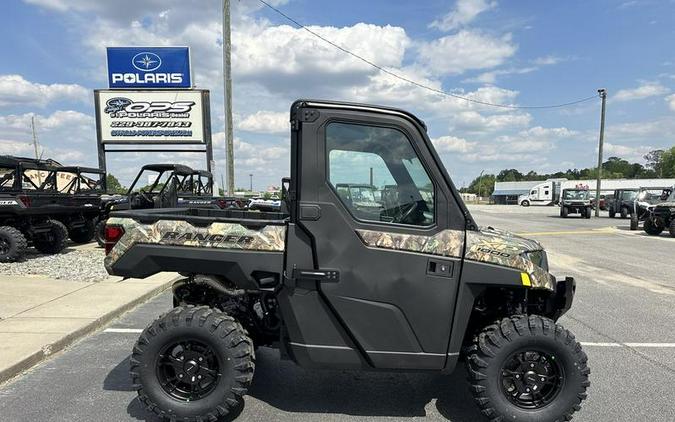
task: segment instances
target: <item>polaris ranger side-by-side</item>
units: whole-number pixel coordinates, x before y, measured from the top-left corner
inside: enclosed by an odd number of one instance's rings
[[[80,183],[88,184],[90,179],[83,179],[83,168],[64,167],[53,161],[7,156],[0,156],[0,262],[9,262],[21,259],[27,247],[32,246],[40,252],[50,254],[58,253],[64,249],[69,235],[76,243],[89,235],[87,229],[98,215],[100,197],[97,192],[90,192]],[[99,169],[86,169],[97,173]]]
[[[129,188],[126,194],[113,196],[102,201],[99,222],[96,228],[96,237],[100,246],[104,246],[104,228],[110,212],[123,210],[186,207],[211,208],[225,208],[232,205],[226,198],[213,197],[213,178],[211,172],[200,170],[195,170],[187,166],[178,164],[149,164],[142,167]]]
[[[570,214],[579,214],[583,218],[591,218],[591,215],[593,207],[588,189],[564,189],[561,194],[560,205],[560,216],[565,218]]]
[[[615,218],[617,212],[622,218],[626,218],[632,214],[633,210],[633,204],[637,194],[638,190],[637,188],[627,188],[623,189],[616,189],[611,199],[607,205],[608,213],[610,218]]]
[[[215,420],[228,414],[240,404],[254,375],[256,346],[278,347],[281,356],[307,368],[452,372],[461,360],[467,363],[472,394],[481,412],[492,421],[567,421],[585,398],[590,379],[586,356],[572,334],[556,322],[571,306],[576,287],[573,278],[557,279],[548,272],[547,256],[540,243],[490,228],[478,228],[427,136],[425,123],[403,110],[358,104],[300,100],[291,107],[291,177],[283,181],[283,213],[186,208],[113,212],[106,228],[106,269],[113,275],[142,278],[166,270],[190,275],[173,286],[175,308],[145,328],[131,353],[131,376],[141,401],[151,411],[170,420],[192,421]],[[378,214],[359,212],[337,192],[342,183],[373,185],[393,198]]]

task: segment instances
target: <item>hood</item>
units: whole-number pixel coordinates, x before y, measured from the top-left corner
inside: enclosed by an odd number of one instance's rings
[[[473,231],[467,232],[465,259],[474,261],[490,263],[520,270],[527,273],[530,278],[532,287],[554,289],[555,284],[548,270],[547,256],[541,244],[534,240],[525,238],[506,231],[496,229],[488,227]]]

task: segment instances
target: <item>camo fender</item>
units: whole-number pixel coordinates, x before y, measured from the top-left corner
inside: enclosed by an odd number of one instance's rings
[[[185,221],[177,220],[160,220],[151,224],[143,224],[132,219],[114,217],[107,220],[107,225],[116,225],[124,227],[124,234],[111,250],[104,260],[105,267],[110,272],[115,262],[135,244],[150,244],[184,246],[204,248],[230,249],[283,252],[285,245],[285,226],[273,225],[267,225],[258,230],[250,229],[235,223],[225,223],[215,222],[205,227],[197,227]]]

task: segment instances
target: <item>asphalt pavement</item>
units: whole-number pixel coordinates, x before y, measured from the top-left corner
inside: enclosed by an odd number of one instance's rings
[[[574,419],[581,421],[674,421],[675,411],[675,240],[664,234],[657,238],[628,230],[628,220],[602,218],[589,220],[557,217],[557,208],[479,206],[470,208],[478,223],[525,234],[540,241],[548,250],[552,273],[575,276],[578,286],[573,309],[560,320],[584,345],[592,372],[588,399]],[[417,419],[463,422],[480,420],[467,389],[464,370],[460,367],[453,375],[305,370],[287,361],[279,361],[278,352],[262,347],[257,354],[257,366],[253,386],[236,416],[238,421],[405,421]],[[140,405],[131,386],[127,371],[129,354],[140,330],[158,315],[171,307],[170,295],[165,293],[138,307],[97,333],[83,340],[10,383],[0,387],[0,421],[155,421]]]

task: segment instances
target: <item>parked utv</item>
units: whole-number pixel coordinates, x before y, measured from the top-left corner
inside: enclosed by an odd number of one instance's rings
[[[643,227],[645,232],[650,235],[659,235],[664,229],[668,229],[671,236],[675,237],[675,185],[672,188],[668,189],[669,193],[667,197],[664,201],[650,206],[647,209]]]
[[[634,201],[639,189],[635,188],[631,188],[629,189],[616,189],[607,206],[608,212],[610,218],[614,218],[618,212],[622,218],[626,218],[633,213],[634,205]]]
[[[593,207],[588,189],[573,189],[565,189],[562,191],[560,203],[560,217],[565,218],[570,214],[580,214],[581,217],[586,218],[591,218],[591,215]]]
[[[631,215],[630,230],[637,230],[639,227],[639,222],[642,221],[646,222],[648,218],[651,214],[650,210],[654,205],[667,200],[673,189],[672,187],[641,187],[638,191],[635,198]],[[658,229],[655,227],[651,227],[646,229],[652,231]],[[650,221],[649,225],[654,221]]]
[[[210,172],[202,170],[194,170],[188,166],[177,164],[149,164],[142,167],[125,195],[114,196],[102,201],[99,222],[96,228],[97,240],[100,246],[104,246],[104,228],[110,212],[123,210],[186,207],[211,208],[224,208],[232,205],[225,198],[213,197],[213,178]],[[149,181],[149,185],[141,186],[144,181]]]
[[[75,241],[82,241],[86,231],[98,214],[99,196],[97,192],[89,193],[80,185],[89,183],[76,168],[62,166],[51,160],[40,160],[9,156],[0,156],[0,262],[9,262],[21,259],[27,247],[32,246],[42,253],[55,254],[64,250],[69,233]],[[98,169],[88,169],[94,172]]]
[[[254,375],[256,346],[278,347],[281,356],[307,368],[452,372],[461,360],[467,364],[471,392],[480,411],[492,421],[568,421],[586,397],[590,372],[585,354],[573,335],[555,321],[571,307],[576,286],[573,278],[557,279],[549,273],[546,253],[538,242],[490,228],[479,229],[433,147],[422,121],[403,110],[358,104],[300,100],[291,106],[291,177],[283,182],[283,213],[204,209],[162,209],[113,212],[106,228],[106,269],[113,275],[143,278],[164,270],[190,274],[173,285],[174,308],[144,329],[131,354],[131,377],[142,404],[158,416],[179,421],[207,421],[229,416],[241,403]],[[337,191],[343,183],[370,185],[369,172],[376,174],[376,189],[397,189],[396,200],[378,214],[362,214]]]

